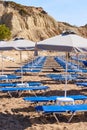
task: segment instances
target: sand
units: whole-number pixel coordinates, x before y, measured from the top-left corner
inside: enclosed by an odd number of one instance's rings
[[[25,102],[23,99],[23,97],[28,96],[33,96],[33,93],[30,93],[26,92],[21,95],[21,97],[12,97],[12,98],[6,93],[2,93],[1,91],[0,96],[0,130],[49,130],[72,130],[87,130],[87,118],[86,116],[87,114],[79,113],[75,115],[70,123],[67,123],[67,119],[70,118],[66,115],[61,115],[59,118],[60,122],[58,124],[56,121],[54,117],[50,115],[48,116],[41,114],[36,112],[35,109],[36,104],[32,104],[29,102]],[[47,70],[47,68],[43,70],[44,71],[36,74],[28,73],[28,74],[23,76],[23,80],[26,81],[40,81],[45,85],[49,86],[50,87],[49,91],[46,91],[45,93],[41,92],[43,93],[36,92],[38,96],[43,94],[46,95],[64,95],[64,88],[65,84],[54,81],[53,81],[45,76],[45,75],[49,73],[53,73],[51,68],[56,66],[57,68],[57,64],[56,63],[54,64],[48,61],[46,64],[46,67],[48,64],[49,68]],[[15,71],[20,65],[20,57],[19,52],[15,51],[6,51],[2,53],[4,54],[2,55],[12,57],[14,58],[14,61],[10,61],[7,59],[4,60],[4,64],[3,66],[4,70],[4,74],[9,73],[14,73],[14,69]],[[69,83],[68,82],[67,89],[67,94],[87,94],[87,93],[86,89],[78,88],[75,84]],[[22,52],[22,64],[26,63],[29,59],[30,62],[33,56],[33,52],[29,52],[29,54],[26,52]],[[50,54],[52,54],[51,56],[55,55],[59,55],[54,52],[55,53],[49,53],[41,52],[40,55],[46,55],[50,56]],[[77,101],[76,103],[82,103],[81,101]],[[2,64],[0,64],[0,68],[2,68],[1,65]],[[0,59],[0,63],[1,63],[1,57]]]

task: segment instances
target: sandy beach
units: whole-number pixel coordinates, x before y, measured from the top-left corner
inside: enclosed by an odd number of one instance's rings
[[[70,123],[67,123],[67,120],[69,115],[64,114],[59,117],[60,122],[58,124],[56,121],[54,117],[50,115],[46,116],[47,115],[41,114],[36,112],[35,109],[36,104],[31,103],[23,100],[23,97],[28,96],[33,96],[33,93],[28,92],[24,92],[21,96],[22,97],[12,97],[12,98],[6,93],[4,93],[0,92],[0,130],[49,130],[72,130],[87,130],[87,116],[86,112],[84,113],[79,113],[74,116]],[[59,55],[58,53],[53,52],[52,55],[49,55],[52,53],[41,52],[40,55],[45,55],[50,56],[45,64],[46,68],[42,69],[42,72],[36,73],[30,73],[24,74],[23,79],[23,81],[38,81],[42,82],[42,84],[50,87],[50,89],[48,91],[39,93],[37,90],[36,94],[39,95],[58,95],[63,96],[64,94],[64,88],[65,84],[64,83],[60,83],[56,81],[51,80],[51,79],[46,77],[46,74],[53,73],[52,68],[53,67],[58,69],[59,67],[55,61],[54,60],[52,64],[50,60],[50,59],[53,60],[52,56]],[[14,61],[6,59],[4,59],[3,64],[4,74],[9,74],[7,73],[13,74],[16,69],[17,69],[22,65],[32,60],[33,57],[34,59],[33,52],[28,52],[26,51],[22,52],[22,63],[20,63],[20,53],[17,51],[6,51],[2,53],[4,54],[2,55],[11,57],[15,60]],[[87,95],[87,91],[86,88],[84,89],[81,88],[72,83],[68,83],[67,88],[67,94],[83,94]],[[0,57],[0,71],[2,68],[2,60]],[[82,103],[82,101],[76,101],[76,103]],[[0,74],[2,72],[1,70]]]

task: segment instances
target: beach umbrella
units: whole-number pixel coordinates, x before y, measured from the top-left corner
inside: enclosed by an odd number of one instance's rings
[[[21,52],[24,50],[24,51],[28,51],[28,50],[34,50],[35,47],[35,43],[33,41],[27,40],[26,39],[17,39],[18,40],[8,41],[8,42],[2,42],[0,43],[0,51],[5,51],[5,50],[18,50],[20,52],[20,61],[21,61],[21,64],[22,64],[22,59],[21,59],[22,58],[22,53]],[[21,65],[21,75],[22,75],[22,77],[23,77],[22,65]],[[23,83],[23,80],[22,80],[22,83]],[[22,79],[23,79],[23,78]]]
[[[34,50],[35,46],[35,42],[29,40],[23,39],[18,39],[16,40],[10,41],[9,44],[11,44],[15,47],[13,48],[17,50],[20,52],[20,57],[21,71],[21,78],[22,76],[21,80],[22,79],[21,81],[23,85],[23,75],[22,62],[22,51],[25,51]]]
[[[4,62],[3,63],[4,59],[5,59],[7,58],[3,56],[3,50],[7,50],[5,47],[6,45],[7,47],[8,42],[6,41],[0,41],[0,50],[2,62],[0,63],[2,63],[1,68],[2,66],[2,76],[3,74]],[[13,48],[9,48],[8,50],[11,49]]]
[[[66,90],[67,86],[67,67],[68,57],[68,53],[73,51],[74,52],[76,53],[81,52],[86,52],[87,50],[87,39],[77,35],[73,32],[71,31],[66,31],[64,32],[60,35],[55,36],[45,40],[38,42],[36,47],[37,47],[38,50],[47,50],[52,51],[65,52],[66,54],[66,73],[65,84],[65,88],[64,95],[66,98],[67,92]]]

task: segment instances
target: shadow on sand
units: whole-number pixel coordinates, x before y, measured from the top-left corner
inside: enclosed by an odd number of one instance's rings
[[[30,118],[31,117],[20,115],[22,114],[15,115],[17,114],[12,114],[8,113],[4,114],[6,113],[0,113],[0,130],[23,130],[29,127],[31,127]]]

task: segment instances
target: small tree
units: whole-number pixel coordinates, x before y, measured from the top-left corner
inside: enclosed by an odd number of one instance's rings
[[[5,26],[7,25],[3,24],[1,25],[0,26],[0,40],[2,40],[7,39],[7,40],[11,38],[11,32],[9,28]]]

